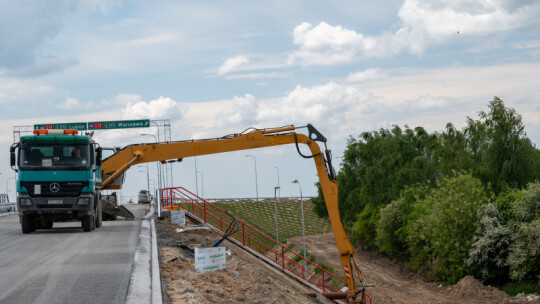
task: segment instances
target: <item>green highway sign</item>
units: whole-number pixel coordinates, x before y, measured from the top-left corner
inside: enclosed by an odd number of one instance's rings
[[[87,130],[87,123],[85,122],[80,122],[76,123],[70,123],[50,124],[35,124],[34,127],[35,130],[40,129],[70,129],[83,130]]]
[[[144,120],[135,120],[113,121],[90,122],[88,122],[88,130],[93,130],[112,129],[133,128],[150,127],[150,119]]]

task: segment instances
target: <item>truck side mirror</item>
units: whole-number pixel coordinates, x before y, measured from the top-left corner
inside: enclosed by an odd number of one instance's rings
[[[10,153],[10,163],[11,167],[14,167],[16,164],[16,160],[15,153],[16,152],[12,151]]]
[[[101,166],[102,160],[102,148],[100,147],[99,146],[96,150],[96,166]]]
[[[16,158],[15,154],[16,148],[20,145],[14,143],[10,148],[10,164],[12,168],[16,165]]]

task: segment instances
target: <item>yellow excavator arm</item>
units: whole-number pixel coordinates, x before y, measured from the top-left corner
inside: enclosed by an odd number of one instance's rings
[[[331,164],[331,152],[326,147],[326,139],[312,125],[307,125],[308,136],[294,132],[297,128],[292,126],[270,129],[253,129],[248,132],[229,135],[222,138],[148,144],[136,144],[128,146],[108,158],[104,159],[102,163],[103,175],[107,177],[102,183],[101,189],[105,190],[130,167],[138,164],[157,161],[180,160],[189,157],[267,147],[291,144],[295,144],[299,154],[306,158],[313,158],[317,171],[333,231],[340,256],[341,262],[345,273],[350,300],[362,302],[364,290],[363,278],[354,258],[355,250],[347,236],[342,223],[338,207],[338,184],[335,179],[335,174]],[[307,156],[302,154],[298,146],[303,143],[309,147],[311,154]],[[360,293],[355,288],[353,271],[358,274]],[[324,143],[325,147],[324,155],[321,151],[317,141]]]

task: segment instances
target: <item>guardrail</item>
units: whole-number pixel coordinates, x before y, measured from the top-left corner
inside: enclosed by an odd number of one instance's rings
[[[199,197],[183,187],[175,187],[162,189],[162,208],[170,210],[175,209],[180,206],[201,221],[224,233],[236,220],[238,224],[238,230],[229,237],[230,240],[235,242],[269,263],[308,285],[315,290],[322,292],[341,292],[346,285],[346,281],[334,274],[314,263],[306,259],[298,253],[275,241],[250,225],[239,219],[235,219],[227,212]],[[369,295],[365,294],[364,303],[372,303]],[[301,264],[308,265],[306,268]]]
[[[15,203],[6,203],[4,204],[0,204],[0,213],[15,212],[17,212],[17,204]]]

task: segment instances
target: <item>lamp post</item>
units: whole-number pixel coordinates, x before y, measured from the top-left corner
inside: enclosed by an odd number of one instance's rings
[[[254,161],[255,174],[255,178],[256,194],[256,200],[258,203],[258,188],[257,171],[256,160],[255,156],[251,155],[244,155],[247,157],[252,157]]]
[[[149,172],[148,163],[146,163],[146,167],[140,166],[137,167],[146,169],[147,177],[147,189],[150,194],[150,185]],[[138,171],[141,172],[145,172],[143,171]]]
[[[8,197],[8,203],[9,201],[9,191],[8,193],[9,187],[8,188],[9,183],[10,178],[11,179],[15,179],[15,177],[8,177],[6,180],[6,194]]]
[[[276,240],[278,244],[277,245],[277,249],[276,254],[278,258],[277,260],[279,264],[279,253],[278,255],[279,249],[279,233],[278,222],[277,203],[277,190],[281,189],[280,188],[280,186],[276,186],[274,187],[275,205],[275,213],[276,231]]]
[[[279,195],[280,193],[280,187],[279,174],[279,170],[277,166],[273,167],[277,170],[277,184],[279,191]]]
[[[198,158],[194,157],[195,165],[195,178],[196,190],[196,194],[197,198],[199,196],[198,189],[198,180],[197,171],[198,173],[197,166],[197,159]]]
[[[291,182],[297,184],[298,184],[300,192],[301,211],[302,225],[303,246],[304,260],[304,272],[307,268],[307,264],[306,259],[307,261],[306,254],[305,236],[304,219],[304,212],[303,205],[302,192],[300,182],[296,179]]]
[[[202,191],[201,197],[204,201],[204,176],[202,171],[196,171],[196,174],[200,173],[201,175],[201,177]]]
[[[161,198],[161,191],[162,183],[161,176],[161,172],[159,164],[159,162],[156,162],[157,169],[158,175],[158,181],[159,195],[157,199],[158,201],[157,200],[158,209],[157,207],[158,213],[158,217],[160,217]],[[141,136],[150,136],[154,137],[156,144],[158,143],[158,140],[155,135],[142,133]],[[158,131],[159,133],[159,129],[158,127]]]

